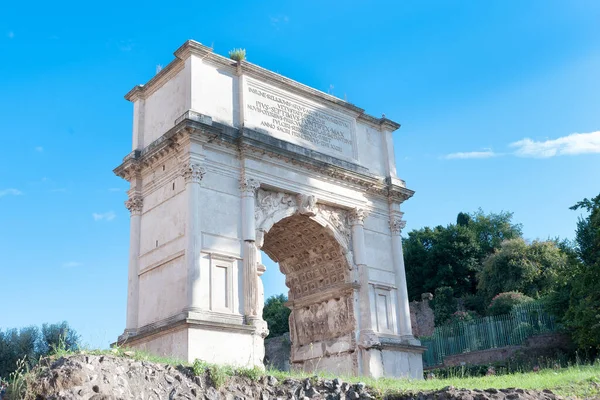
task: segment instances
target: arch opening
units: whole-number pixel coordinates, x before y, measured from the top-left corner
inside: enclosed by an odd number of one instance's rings
[[[297,213],[282,219],[274,224],[264,235],[262,250],[275,262],[279,264],[280,271],[285,275],[285,283],[289,290],[287,306],[291,309],[289,321],[290,329],[290,337],[292,342],[290,360],[292,368],[312,371],[319,369],[349,374],[354,374],[356,370],[355,338],[356,320],[354,313],[354,288],[351,281],[350,266],[344,247],[337,240],[332,230],[322,225],[308,216]]]

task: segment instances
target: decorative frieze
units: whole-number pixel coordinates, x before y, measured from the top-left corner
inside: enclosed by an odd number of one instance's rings
[[[237,137],[229,136],[223,132],[219,132],[214,129],[199,129],[193,126],[183,126],[168,132],[141,151],[137,150],[131,153],[124,159],[122,164],[112,171],[117,175],[129,181],[135,174],[143,173],[143,169],[152,167],[170,154],[179,152],[181,148],[180,142],[184,142],[192,135],[210,135],[214,140],[215,134],[223,139],[219,144],[223,146],[238,150],[246,155],[262,158],[266,156],[280,160],[287,164],[299,166],[322,176],[345,182],[358,186],[366,193],[387,198],[391,201],[401,203],[413,196],[414,191],[407,189],[404,181],[390,182],[384,178],[353,171],[333,165],[329,168],[324,169],[321,164],[314,164],[307,160],[298,157],[294,154],[269,149],[254,142],[249,144]],[[190,125],[197,122],[186,118]]]
[[[255,219],[257,224],[272,216],[278,211],[292,207],[294,207],[296,203],[296,199],[291,195],[286,193],[263,190],[262,189],[257,191],[257,199],[255,213]]]
[[[343,246],[348,248],[350,241],[350,228],[348,222],[348,211],[341,209],[318,203],[316,196],[300,194],[296,195],[260,189],[257,193],[255,216],[256,226],[259,227],[266,221],[272,219],[277,213],[287,210],[290,216],[296,213],[301,215],[312,216],[317,216],[325,219],[344,241]]]
[[[328,221],[333,228],[338,232],[345,242],[345,247],[349,248],[351,232],[348,222],[348,212],[345,210],[321,204],[318,204],[318,214]]]
[[[186,183],[200,183],[206,173],[206,169],[200,165],[195,163],[187,162],[182,163],[180,168],[181,170],[181,175],[183,176]]]

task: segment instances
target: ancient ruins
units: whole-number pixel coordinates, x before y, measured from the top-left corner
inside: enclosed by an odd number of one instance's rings
[[[133,103],[133,147],[115,173],[131,183],[126,206],[131,211],[128,295],[126,328],[118,343],[184,359],[248,366],[262,366],[267,325],[262,319],[263,300],[261,250],[278,263],[289,287],[291,366],[313,372],[323,370],[349,375],[422,377],[422,348],[412,333],[400,232],[405,225],[400,205],[414,194],[396,174],[392,134],[400,125],[388,119],[373,117],[356,106],[245,61],[237,62],[214,53],[212,49],[190,40],[175,52],[175,59],[147,83],[133,88],[125,97]]]

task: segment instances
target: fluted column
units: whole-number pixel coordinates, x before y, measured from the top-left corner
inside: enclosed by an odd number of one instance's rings
[[[240,182],[240,188],[242,196],[242,238],[244,242],[243,265],[244,289],[244,313],[249,322],[254,319],[261,319],[262,316],[257,315],[258,288],[257,261],[257,249],[255,243],[256,238],[255,217],[255,200],[256,190],[260,187],[260,183],[254,179],[250,179],[242,178]]]
[[[139,294],[139,265],[140,245],[141,217],[143,206],[143,201],[141,195],[134,194],[125,202],[125,206],[130,212],[130,248],[129,259],[128,282],[127,308],[126,321],[126,333],[134,334],[138,326]]]
[[[408,338],[413,338],[411,324],[406,277],[404,262],[401,236],[401,232],[406,223],[402,218],[403,213],[400,212],[392,214],[390,221],[390,228],[392,236],[392,248],[398,298],[398,311],[399,335]]]
[[[200,267],[199,263],[200,250],[201,222],[199,212],[200,184],[202,179],[206,172],[204,168],[198,164],[190,161],[187,161],[181,164],[181,174],[184,178],[185,182],[185,192],[187,207],[186,234],[186,247],[185,251],[187,275],[187,310],[195,310],[200,308],[201,291],[200,278]]]
[[[365,210],[358,208],[351,211],[349,215],[349,219],[352,231],[352,238],[354,262],[357,268],[360,287],[359,292],[359,326],[361,342],[370,341],[366,336],[373,332],[372,327],[370,311],[369,290],[369,282],[368,269],[366,261],[366,251],[364,233],[364,220],[366,216]]]

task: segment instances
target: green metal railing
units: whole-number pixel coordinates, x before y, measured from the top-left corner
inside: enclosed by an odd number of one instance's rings
[[[515,306],[510,314],[478,318],[468,321],[454,323],[450,325],[435,328],[433,335],[429,337],[420,338],[423,346],[427,348],[423,355],[423,362],[426,367],[442,364],[445,356],[513,345],[521,345],[528,337],[544,333],[557,331],[557,327],[554,317],[546,312],[540,303],[536,302]]]

